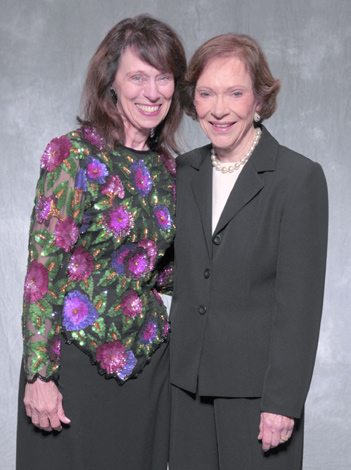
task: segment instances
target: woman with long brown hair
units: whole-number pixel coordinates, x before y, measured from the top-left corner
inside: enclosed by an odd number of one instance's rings
[[[85,109],[79,128],[50,142],[41,158],[41,170],[31,222],[28,269],[25,281],[23,322],[24,354],[20,393],[17,460],[17,469],[60,469],[65,466],[76,469],[109,468],[166,470],[168,457],[169,425],[168,327],[167,314],[159,292],[167,292],[171,273],[168,261],[175,230],[174,162],[170,152],[178,150],[176,135],[182,116],[179,98],[179,84],[186,67],[184,50],[175,32],[167,25],[146,14],[120,21],[105,37],[91,61],[83,94]]]

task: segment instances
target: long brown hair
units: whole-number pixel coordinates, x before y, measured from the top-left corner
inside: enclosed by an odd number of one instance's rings
[[[246,65],[252,80],[254,94],[260,106],[260,110],[261,122],[265,119],[269,118],[275,111],[277,106],[277,95],[281,86],[280,81],[274,78],[271,72],[266,58],[259,44],[252,38],[246,35],[228,33],[210,39],[196,50],[191,60],[184,79],[182,100],[186,113],[194,119],[197,119],[196,109],[193,102],[196,84],[205,67],[209,60],[216,57],[236,56]]]
[[[111,88],[118,68],[120,56],[127,47],[131,47],[139,56],[141,60],[162,71],[172,73],[175,81],[175,90],[170,108],[166,117],[153,131],[147,141],[149,148],[155,150],[163,149],[177,153],[179,151],[176,136],[183,116],[183,112],[180,102],[180,85],[186,69],[186,63],[185,52],[178,36],[170,26],[146,14],[142,14],[132,18],[124,19],[112,28],[99,46],[90,63],[82,96],[84,111],[83,119],[78,118],[80,124],[95,128],[108,144],[121,145],[124,141],[124,128],[122,119],[116,107],[116,97],[111,95]]]

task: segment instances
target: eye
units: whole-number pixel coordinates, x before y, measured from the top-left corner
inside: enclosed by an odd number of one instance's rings
[[[210,97],[210,93],[206,91],[197,91],[198,96],[203,98],[207,98]]]
[[[162,83],[166,83],[170,81],[173,81],[173,75],[168,74],[164,74],[159,77],[159,81],[164,82]]]
[[[132,76],[132,81],[137,82],[137,83],[142,81],[143,80],[142,76],[138,75],[134,75],[136,76]]]
[[[237,91],[233,92],[233,94],[234,97],[239,97],[243,95],[244,94],[240,91]]]

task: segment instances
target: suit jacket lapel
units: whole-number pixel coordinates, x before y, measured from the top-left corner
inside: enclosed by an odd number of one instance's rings
[[[211,252],[212,217],[212,166],[210,156],[210,150],[211,146],[210,145],[203,148],[201,153],[191,164],[194,170],[194,174],[191,185],[196,202],[200,213],[203,231],[208,251],[209,257]]]
[[[269,133],[263,126],[261,140],[252,155],[241,172],[227,201],[214,232],[214,235],[224,228],[233,217],[261,191],[264,186],[263,179],[259,173],[263,173],[266,171],[274,171],[279,144]]]

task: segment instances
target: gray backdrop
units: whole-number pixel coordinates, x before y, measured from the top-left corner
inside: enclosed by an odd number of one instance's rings
[[[14,469],[17,387],[21,353],[20,321],[23,284],[27,254],[27,233],[37,177],[39,173],[39,159],[48,141],[75,127],[75,116],[79,111],[80,93],[88,61],[109,29],[124,17],[146,12],[170,23],[183,39],[188,57],[193,53],[194,49],[212,36],[227,32],[240,32],[250,34],[262,44],[274,74],[283,81],[277,113],[265,124],[280,142],[321,163],[327,176],[330,194],[330,238],[324,314],[319,348],[314,377],[307,404],[307,415],[304,470],[338,470],[351,469],[350,426],[351,413],[349,403],[351,388],[350,318],[349,314],[351,266],[350,249],[350,159],[349,154],[351,127],[350,103],[351,49],[351,0],[58,0],[1,0],[0,63],[1,142],[0,167],[1,186],[0,255],[1,278],[0,355],[1,372],[0,383],[0,469]],[[207,142],[196,124],[187,120],[184,129],[186,140],[184,150]]]

